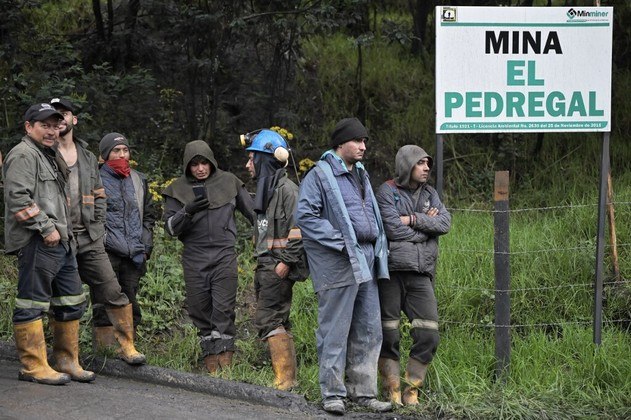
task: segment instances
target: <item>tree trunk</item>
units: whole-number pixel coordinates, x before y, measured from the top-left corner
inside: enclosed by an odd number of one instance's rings
[[[93,0],[92,2],[93,10],[97,32],[98,39],[101,41],[105,41],[105,36],[103,19],[100,6],[100,0]]]
[[[411,53],[417,56],[421,56],[425,49],[424,43],[425,43],[427,27],[427,19],[434,6],[434,1],[420,0],[408,0],[409,8],[413,18],[413,38],[411,48]]]

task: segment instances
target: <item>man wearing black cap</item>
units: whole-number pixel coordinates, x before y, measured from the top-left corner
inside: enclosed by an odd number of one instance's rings
[[[74,236],[77,240],[77,261],[79,273],[82,281],[89,285],[94,307],[105,307],[111,325],[101,327],[95,323],[93,330],[93,349],[112,346],[118,341],[121,347],[117,350],[120,358],[130,364],[136,365],[145,363],[145,356],[135,349],[131,305],[127,297],[122,291],[104,248],[103,237],[105,232],[106,202],[105,190],[102,184],[96,157],[87,149],[88,144],[74,135],[74,127],[78,124],[74,104],[65,98],[53,98],[50,103],[62,114],[59,140],[55,148],[65,161],[70,171],[67,186],[67,193],[70,204],[70,216],[72,223]],[[53,331],[58,327],[53,324]]]
[[[146,271],[146,262],[150,256],[153,246],[153,229],[156,219],[156,212],[145,175],[130,167],[130,144],[124,135],[113,132],[104,136],[99,143],[100,157],[106,162],[99,168],[107,199],[105,248],[122,290],[131,303],[131,310],[128,306],[124,307],[133,314],[133,328],[137,327],[141,320],[141,310],[136,298],[141,278]],[[102,327],[111,325],[105,310],[97,307],[93,310],[95,326]]]
[[[82,369],[78,362],[78,323],[85,310],[86,302],[76,265],[74,240],[66,201],[65,188],[67,167],[52,147],[59,136],[61,114],[48,103],[41,103],[31,106],[26,112],[24,125],[26,133],[21,142],[10,151],[4,163],[3,172],[5,183],[5,230],[6,252],[18,255],[18,290],[13,318],[16,345],[22,366],[18,378],[22,380],[55,385],[63,384],[73,380],[88,382],[95,379],[94,373]],[[58,329],[54,337],[57,363],[56,371],[48,365],[42,318],[50,308]]]
[[[319,381],[325,410],[339,415],[345,412],[344,398],[348,397],[359,405],[381,412],[392,410],[391,403],[377,401],[377,365],[382,339],[378,293],[376,279],[388,279],[387,262],[387,244],[378,208],[367,173],[361,163],[366,147],[369,132],[357,118],[346,118],[338,122],[331,136],[330,149],[324,153],[314,169],[308,173],[301,185],[296,214],[297,223],[302,232],[303,244],[307,255],[314,288],[318,298],[318,329],[316,334],[319,363]]]

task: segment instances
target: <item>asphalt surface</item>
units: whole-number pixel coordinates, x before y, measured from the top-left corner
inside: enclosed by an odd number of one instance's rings
[[[20,366],[14,344],[10,342],[0,342],[0,420],[15,419],[65,419],[183,419],[323,419],[332,418],[375,419],[403,419],[399,415],[392,413],[381,414],[362,412],[349,412],[343,417],[329,415],[317,405],[308,402],[300,395],[264,387],[220,379],[205,375],[193,374],[151,366],[132,367],[121,361],[94,357],[83,359],[83,366],[96,372],[98,376],[94,383],[86,384],[72,382],[62,386],[54,386],[18,381],[17,376]]]

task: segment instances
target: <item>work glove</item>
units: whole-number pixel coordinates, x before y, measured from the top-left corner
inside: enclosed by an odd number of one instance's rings
[[[135,255],[132,259],[132,260],[136,268],[139,269],[141,268],[143,263],[147,260],[145,260],[145,254],[143,253],[142,253]]]
[[[198,196],[191,202],[185,205],[185,212],[190,215],[192,215],[200,211],[205,209],[209,207],[209,202],[207,198],[202,196]]]

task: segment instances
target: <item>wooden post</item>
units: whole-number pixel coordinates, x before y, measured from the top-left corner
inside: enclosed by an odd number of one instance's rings
[[[495,373],[496,379],[506,378],[510,364],[511,341],[510,336],[510,245],[509,218],[509,171],[500,171],[495,173],[494,198],[494,256],[495,278],[495,344],[496,366]]]

